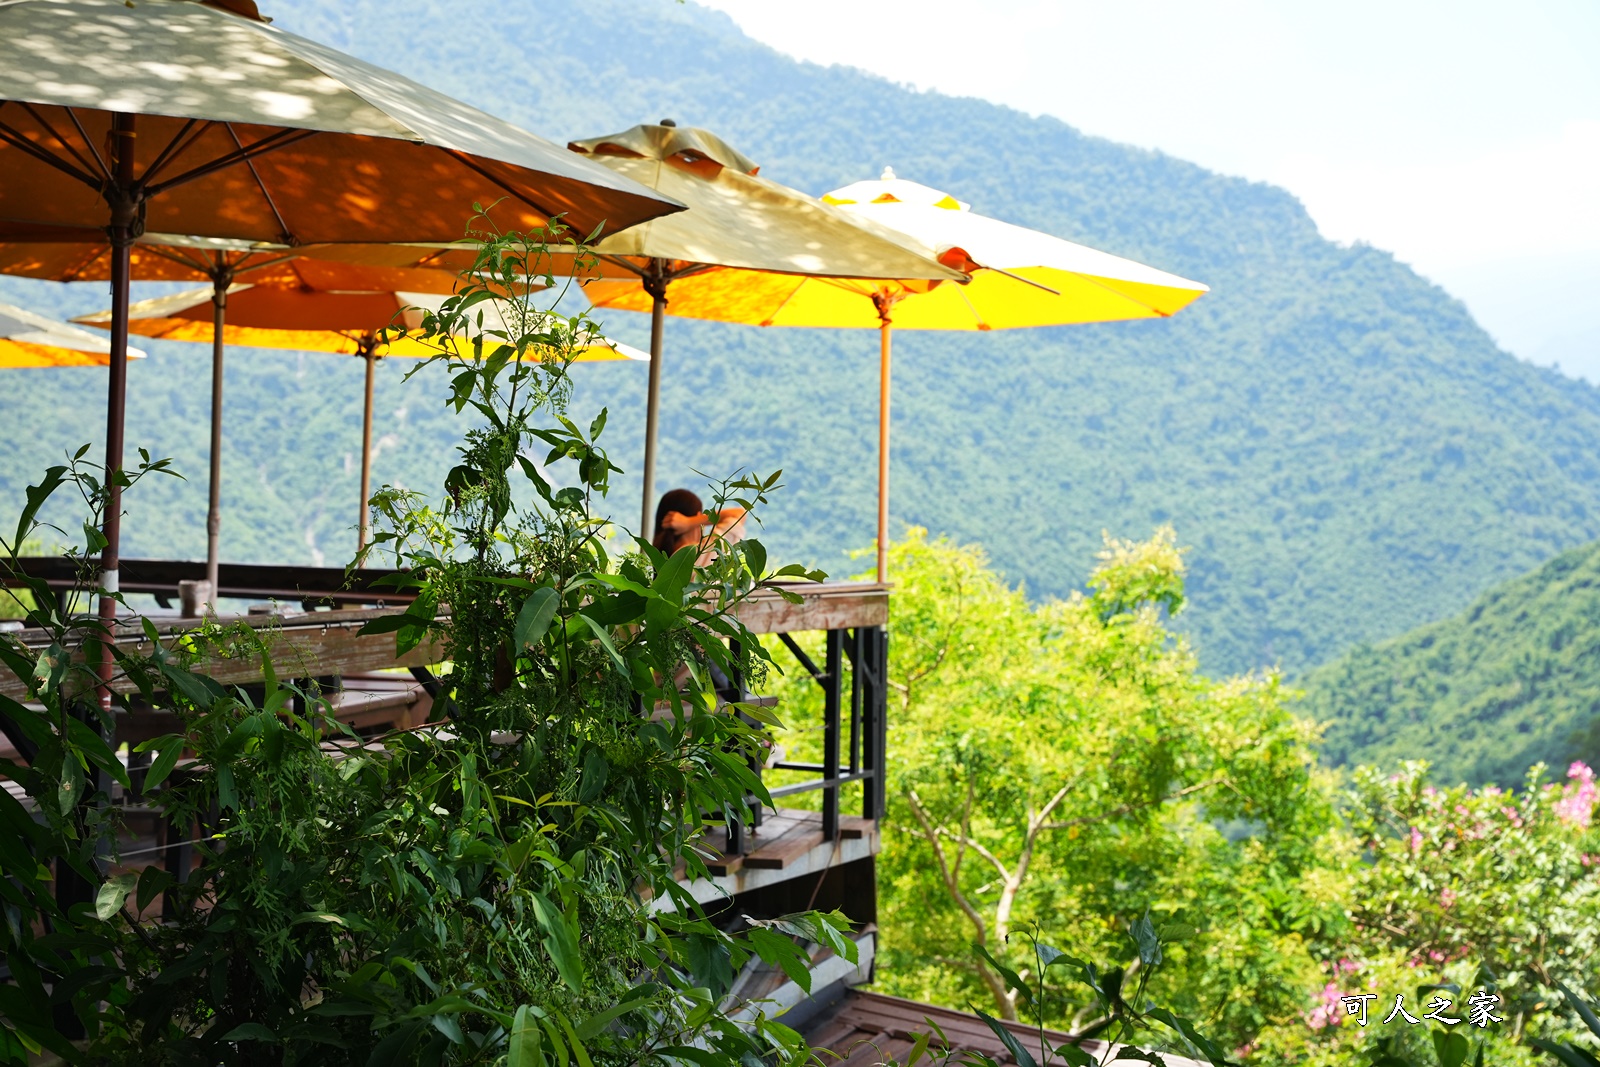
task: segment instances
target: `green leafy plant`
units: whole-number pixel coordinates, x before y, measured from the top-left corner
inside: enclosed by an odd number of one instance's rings
[[[421,331],[451,375],[453,407],[476,415],[438,504],[388,486],[373,498],[382,526],[373,551],[392,553],[412,605],[367,625],[367,635],[393,633],[400,654],[433,640],[448,663],[439,724],[368,740],[348,732],[320,691],[279,679],[286,652],[268,631],[214,625],[170,635],[143,621],[141,642],[117,641],[114,707],[141,702],[172,711],[180,729],[139,746],[149,766],[131,775],[104,741],[112,721],[86,717],[99,638],[92,622],[56,615],[47,589],[34,589],[33,638],[0,635],[5,665],[30,684],[29,701],[0,703],[31,749],[4,773],[23,784],[42,818],[3,796],[6,924],[0,937],[17,982],[0,988],[0,1062],[22,1062],[43,1048],[76,1063],[494,1063],[547,1067],[663,1063],[801,1062],[810,1054],[796,1032],[761,1014],[737,1024],[725,999],[738,969],[756,956],[806,985],[809,943],[856,958],[844,918],[809,912],[733,934],[715,924],[679,881],[708,874],[699,841],[708,827],[771,800],[755,771],[774,712],[720,699],[711,667],[731,679],[760,677],[766,654],[738,620],[738,604],[775,578],[822,577],[797,567],[769,568],[760,541],[717,542],[666,556],[642,540],[613,556],[598,509],[614,468],[599,442],[604,415],[583,429],[564,416],[572,354],[597,334],[592,321],[540,311],[528,298],[548,237],[485,232],[474,269]],[[147,805],[195,847],[195,868],[171,873],[120,855],[115,788]],[[68,481],[97,492],[93,473],[69,466],[33,488],[13,547],[32,531],[39,506]],[[779,481],[740,475],[715,486],[714,501],[758,510]],[[259,687],[223,686],[205,675],[206,663],[231,655],[260,663]],[[48,864],[81,880],[82,901],[57,907]],[[146,459],[132,480],[166,465]]]

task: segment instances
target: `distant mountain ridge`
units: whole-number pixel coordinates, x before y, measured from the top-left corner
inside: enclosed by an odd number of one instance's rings
[[[1460,614],[1375,645],[1359,647],[1307,676],[1305,711],[1329,725],[1323,751],[1333,763],[1389,765],[1401,759],[1425,758],[1434,763],[1436,781],[1517,786],[1529,766],[1542,760],[1562,773],[1573,759],[1592,761],[1600,754],[1600,543],[1568,550],[1527,575],[1495,587]]]
[[[713,128],[777,179],[815,193],[894,167],[899,175],[948,190],[981,211],[1209,283],[1213,293],[1170,321],[956,336],[903,332],[897,337],[894,519],[986,543],[1000,567],[1039,596],[1065,594],[1085,575],[1103,532],[1137,537],[1168,521],[1192,548],[1188,625],[1208,669],[1218,673],[1277,663],[1294,673],[1461,609],[1486,588],[1600,534],[1600,391],[1500,353],[1459,303],[1381,250],[1328,243],[1290,194],[979,101],[914,92],[857,71],[795,62],[743,37],[726,16],[661,0],[555,0],[535,6],[417,0],[268,3],[279,25],[409,74],[562,142],[665,117]],[[867,333],[769,330],[669,321],[661,482],[693,483],[692,471],[784,468],[786,488],[768,519],[773,551],[846,571],[844,550],[868,543],[873,527],[876,343]],[[239,352],[230,361],[227,551],[231,558],[341,561],[351,533],[360,368],[332,357]],[[175,457],[194,480],[136,494],[127,532],[132,552],[200,554],[202,545],[205,353],[163,345],[131,374],[130,440]],[[99,431],[100,379],[91,371],[8,380],[0,405],[15,445],[0,461],[0,513],[44,463]],[[399,367],[380,372],[380,478],[431,489],[448,464],[453,430],[434,387],[398,385]],[[615,513],[633,515],[644,368],[583,367],[580,406],[610,406],[614,456],[631,473],[616,488]],[[100,307],[104,291],[68,294],[4,280],[9,299]],[[645,339],[645,322],[614,312],[606,328],[633,344]]]

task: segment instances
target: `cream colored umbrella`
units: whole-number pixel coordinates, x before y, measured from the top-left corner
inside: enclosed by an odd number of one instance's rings
[[[320,242],[458,239],[475,204],[501,202],[500,224],[524,230],[560,213],[577,229],[617,229],[681,206],[511,125],[406,78],[262,23],[251,0],[6,0],[0,14],[0,238],[70,240],[101,230],[110,236],[113,313],[106,458],[108,474],[122,467],[131,245],[146,230],[296,246]],[[109,478],[101,585],[108,594],[117,591],[121,508],[117,479]],[[115,615],[115,600],[103,595],[99,613],[108,627]],[[108,677],[109,652],[99,666]]]
[[[0,304],[0,368],[43,368],[77,366],[107,366],[110,361],[110,346],[105,336],[78,329],[10,304]],[[138,349],[128,349],[127,359],[142,359],[146,355]]]
[[[617,134],[572,142],[569,147],[614,171],[689,206],[676,218],[660,218],[602,239],[595,247],[599,262],[584,292],[595,305],[647,310],[652,314],[651,353],[646,420],[641,532],[649,537],[655,500],[654,478],[665,314],[687,284],[700,293],[713,288],[724,297],[724,320],[763,324],[779,314],[810,279],[822,276],[869,288],[882,283],[910,291],[966,281],[964,274],[936,263],[911,242],[872,223],[862,225],[846,213],[758,174],[759,166],[708,131],[664,122],[637,126]]]
[[[892,328],[973,331],[1169,317],[1209,290],[1205,285],[1123,258],[971,212],[968,205],[943,192],[895,177],[888,169],[880,180],[859,182],[827,194],[821,199],[875,232],[894,232],[910,247],[970,276],[968,285],[913,285],[832,278],[802,278],[778,309],[750,308],[737,289],[712,276],[690,276],[675,285],[670,312],[679,316],[777,326],[878,328],[880,335],[879,486],[877,530],[877,580],[887,581]],[[627,287],[601,279],[586,286],[591,299],[605,306],[644,311],[650,304]]]
[[[228,345],[328,352],[358,356],[365,362],[358,539],[358,552],[369,543],[373,407],[376,362],[386,357],[426,358],[439,354],[439,348],[407,333],[384,340],[380,335],[392,325],[415,331],[421,324],[421,310],[437,311],[450,294],[456,275],[443,271],[364,268],[376,276],[403,275],[432,292],[371,291],[319,287],[350,283],[350,265],[298,259],[260,274],[261,282],[235,284],[227,290],[228,317],[220,337]],[[130,330],[152,338],[214,344],[217,336],[212,289],[197,289],[135,303],[130,308]],[[644,352],[598,336],[579,349],[577,360],[649,360]],[[108,310],[74,319],[80,323],[107,328],[112,314]],[[504,328],[491,307],[484,305],[486,329]],[[282,275],[278,284],[273,283],[272,274]]]

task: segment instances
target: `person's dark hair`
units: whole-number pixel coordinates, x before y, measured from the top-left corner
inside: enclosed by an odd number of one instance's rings
[[[655,526],[652,543],[658,550],[671,552],[674,548],[676,540],[680,536],[677,532],[664,529],[663,524],[668,514],[673,513],[698,518],[704,514],[704,509],[701,499],[694,493],[686,489],[674,489],[663,494],[656,509]]]

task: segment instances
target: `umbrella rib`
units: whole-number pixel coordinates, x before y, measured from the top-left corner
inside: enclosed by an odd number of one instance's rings
[[[956,288],[963,301],[972,313],[974,319],[978,324],[979,330],[992,328],[986,321],[973,304],[965,291],[965,286],[960,286]]]
[[[780,303],[760,325],[765,326],[770,326],[794,298],[806,283],[806,279],[801,278]]]
[[[36,145],[8,124],[0,121],[0,139],[32,156],[36,159],[65,173],[84,184],[97,189],[101,187],[101,180],[93,175],[77,169],[67,162]]]
[[[605,254],[599,254],[598,258],[605,260],[623,268],[641,277],[643,276],[644,272],[625,257]]]
[[[1091,275],[1073,272],[1074,276],[1091,284],[1096,285],[1105,290],[1160,317],[1171,317],[1171,314],[1143,301],[1139,300],[1108,285]]]
[[[52,124],[29,103],[22,101],[22,107],[40,126],[45,131],[87,172],[95,170],[89,163]],[[100,165],[102,177],[109,177],[109,172],[96,153],[96,158]]]
[[[547,209],[533,200],[526,194],[513,187],[482,166],[471,156],[453,149],[442,149],[443,152],[501,188],[514,197],[531,207],[548,220],[551,216]]]
[[[273,198],[261,178],[253,160],[247,156],[244,161],[279,225],[280,233],[286,244],[292,245],[296,243],[288,226]],[[243,152],[243,145],[232,123],[224,124],[237,148]]]
[[[323,131],[284,128],[239,151],[233,152],[148,188],[148,195],[153,197],[177,186],[205,177],[234,165],[244,159],[252,159],[295,143],[315,135]]]
[[[212,124],[209,120],[185,142],[184,138],[201,121],[190,117],[153,161],[146,168],[144,178],[147,182],[156,176],[161,169],[187,151]]]
[[[92,156],[101,173],[109,178],[112,173],[111,167],[105,161],[76,114],[76,109],[68,106],[65,110],[67,115],[72,122],[84,144]]]

